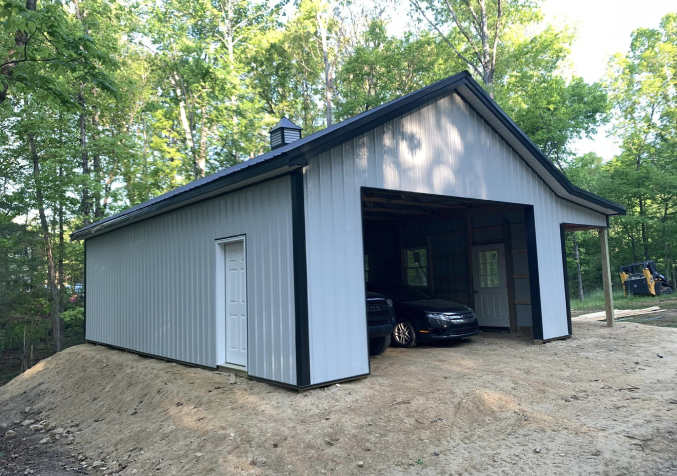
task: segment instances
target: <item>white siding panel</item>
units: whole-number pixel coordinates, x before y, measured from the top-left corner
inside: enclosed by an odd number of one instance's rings
[[[248,371],[250,375],[290,384],[296,384],[295,329],[290,178],[286,176],[170,212],[87,240],[87,297],[86,301],[87,339],[163,357],[212,367],[217,365],[217,326],[215,314],[216,272],[216,239],[246,234],[248,303]]]
[[[563,222],[606,227],[605,215],[562,199],[556,195],[534,171],[482,117],[457,96],[452,94],[402,116],[318,157],[311,158],[305,172],[306,224],[308,270],[311,382],[318,383],[368,372],[368,363],[366,343],[360,197],[360,187],[369,187],[534,205],[542,302],[544,339],[567,335],[567,326],[559,226]]]

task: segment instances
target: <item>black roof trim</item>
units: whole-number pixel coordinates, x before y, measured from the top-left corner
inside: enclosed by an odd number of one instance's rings
[[[626,214],[626,209],[624,206],[598,196],[593,193],[580,188],[573,185],[569,180],[553,162],[543,154],[543,153],[533,142],[481,87],[477,82],[470,78],[470,81],[466,85],[488,110],[494,114],[501,122],[557,181],[569,194],[590,202],[596,205],[616,211],[619,214]]]
[[[291,121],[286,117],[284,117],[280,119],[280,121],[269,131],[271,132],[283,128],[289,129],[302,130],[302,128]]]
[[[284,167],[306,166],[308,158],[316,156],[414,109],[424,103],[450,93],[462,85],[467,86],[485,105],[518,139],[570,194],[605,208],[624,214],[625,207],[573,186],[568,180],[473,79],[466,70],[385,104],[338,123],[293,142],[251,159],[180,187],[114,215],[82,228],[71,235],[71,239],[84,239],[165,209],[195,198],[278,169]]]

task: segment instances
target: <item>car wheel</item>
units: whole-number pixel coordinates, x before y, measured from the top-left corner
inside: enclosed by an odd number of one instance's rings
[[[369,352],[371,356],[376,356],[380,355],[385,352],[386,349],[390,346],[391,340],[391,335],[389,334],[383,337],[373,338],[369,340]]]
[[[416,344],[416,339],[415,330],[411,323],[407,321],[401,321],[396,324],[392,334],[396,345],[403,347],[414,347]]]

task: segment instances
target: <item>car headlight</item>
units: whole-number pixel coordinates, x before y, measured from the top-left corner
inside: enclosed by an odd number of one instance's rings
[[[386,301],[389,307],[391,308],[393,307],[393,303],[392,299],[386,299]]]
[[[426,316],[429,318],[436,319],[444,321],[450,321],[467,318],[467,316],[452,314],[440,312],[425,312]]]

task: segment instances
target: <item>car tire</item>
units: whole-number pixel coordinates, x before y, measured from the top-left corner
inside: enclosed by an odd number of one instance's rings
[[[383,337],[371,338],[369,341],[369,352],[371,356],[376,356],[380,355],[385,352],[386,349],[390,346],[391,340],[391,335],[389,334]]]
[[[404,320],[396,323],[395,327],[392,334],[395,345],[402,347],[408,348],[415,347],[417,343],[416,334],[415,330],[413,326],[409,321]]]

